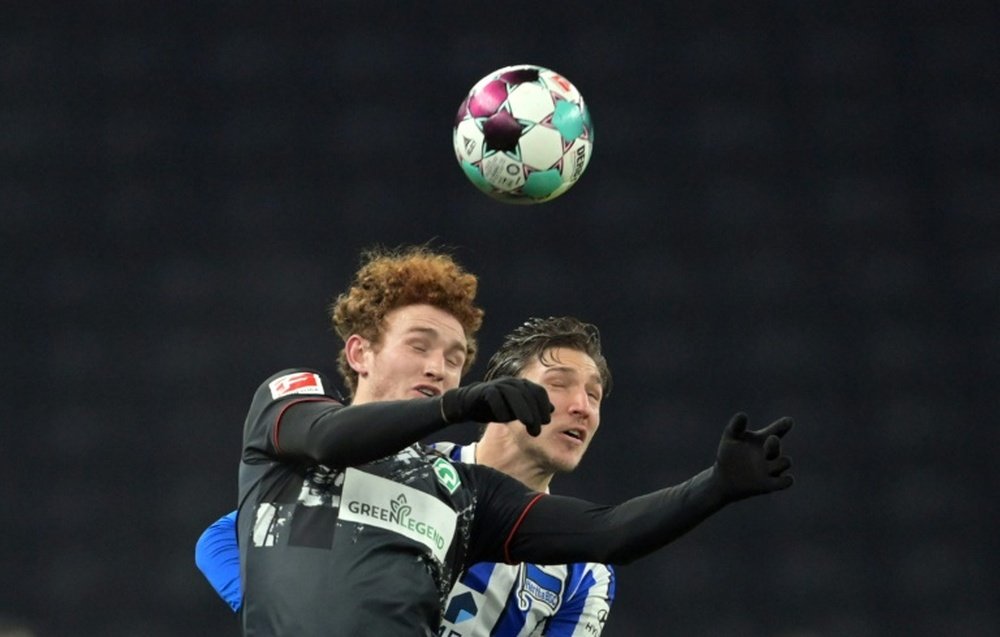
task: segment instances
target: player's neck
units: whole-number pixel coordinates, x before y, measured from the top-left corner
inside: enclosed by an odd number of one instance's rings
[[[518,480],[530,488],[539,491],[547,491],[554,474],[550,471],[542,468],[532,458],[518,450],[515,446],[506,444],[494,437],[484,435],[476,447],[476,463],[496,469]]]

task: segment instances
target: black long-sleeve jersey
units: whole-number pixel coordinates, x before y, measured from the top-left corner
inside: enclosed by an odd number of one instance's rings
[[[555,563],[578,561],[625,563],[666,544],[726,504],[710,469],[682,484],[612,506],[534,492],[515,479],[484,466],[455,463],[417,441],[445,426],[438,397],[345,406],[336,399],[325,377],[311,369],[285,370],[271,377],[257,390],[246,421],[240,470],[238,527],[244,600],[242,611],[243,635],[424,637],[436,634],[444,602],[460,571],[477,561]]]

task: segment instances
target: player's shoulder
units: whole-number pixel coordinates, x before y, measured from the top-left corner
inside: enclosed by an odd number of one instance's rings
[[[605,582],[612,582],[615,578],[615,572],[613,566],[609,564],[589,562],[567,564],[569,579],[573,582],[577,582],[581,583],[588,582],[599,584]]]
[[[288,368],[271,375],[259,385],[254,394],[247,416],[244,436],[254,437],[252,432],[263,426],[265,431],[276,422],[273,409],[283,409],[282,404],[300,401],[321,401],[337,408],[344,404],[337,390],[321,372],[308,368]]]
[[[328,398],[343,403],[343,399],[336,388],[322,372],[314,369],[302,367],[284,369],[269,376],[258,388],[255,398],[268,402],[272,402],[295,396],[311,396]]]
[[[567,591],[573,591],[572,595],[584,598],[594,596],[610,600],[614,598],[616,586],[616,575],[612,566],[608,564],[588,562],[566,564],[566,575],[564,579]]]
[[[590,573],[597,577],[614,577],[615,573],[614,567],[610,564],[589,562],[583,564],[583,571],[586,573]]]
[[[475,464],[474,444],[470,445],[464,445],[452,442],[442,441],[428,443],[428,447],[442,456],[453,462],[461,462],[471,464]]]
[[[429,448],[438,452],[448,457],[450,454],[458,445],[452,442],[438,441],[427,443]]]

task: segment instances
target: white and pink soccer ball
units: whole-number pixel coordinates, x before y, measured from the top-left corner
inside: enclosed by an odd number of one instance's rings
[[[594,131],[590,116],[582,96],[572,83],[554,71],[538,66],[525,64],[505,67],[490,73],[475,84],[459,108],[453,130],[453,143],[457,159],[469,180],[482,191],[501,202],[527,204],[548,201],[566,192],[582,175],[591,158]]]

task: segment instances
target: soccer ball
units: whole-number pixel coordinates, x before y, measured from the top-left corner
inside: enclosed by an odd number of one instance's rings
[[[453,143],[457,159],[469,180],[483,192],[502,202],[522,204],[538,203],[550,200],[567,191],[580,177],[590,161],[594,132],[589,113],[580,93],[568,80],[552,70],[534,65],[516,65],[502,68],[484,77],[475,84],[459,108],[453,130]]]

